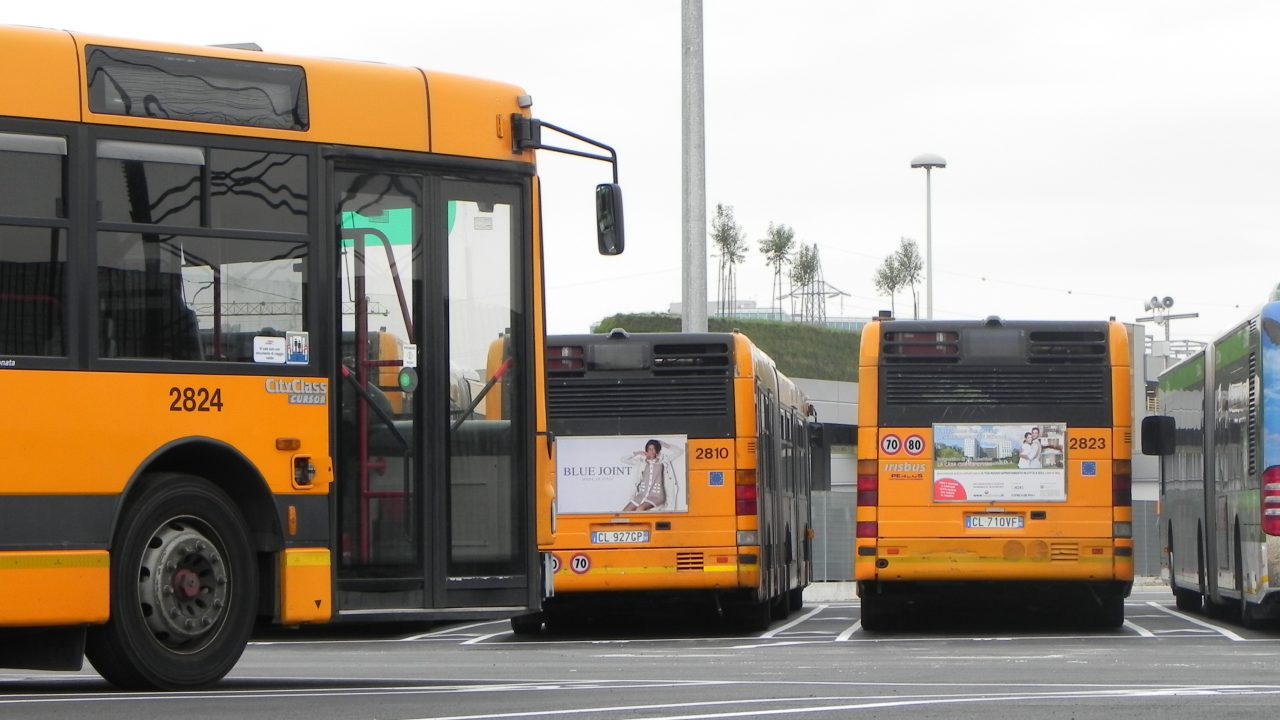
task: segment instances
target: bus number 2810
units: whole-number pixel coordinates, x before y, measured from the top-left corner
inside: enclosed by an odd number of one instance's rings
[[[730,455],[730,450],[726,447],[711,447],[709,448],[695,448],[695,459],[700,460],[714,460],[718,459],[723,460],[728,459]]]

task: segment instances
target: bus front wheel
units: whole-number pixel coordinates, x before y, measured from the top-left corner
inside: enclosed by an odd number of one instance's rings
[[[93,666],[106,680],[126,689],[187,689],[203,687],[218,681],[232,669],[246,647],[255,620],[258,576],[247,526],[232,500],[219,488],[197,477],[173,473],[156,473],[141,478],[140,494],[124,508],[111,548],[109,621],[89,631],[85,653]]]

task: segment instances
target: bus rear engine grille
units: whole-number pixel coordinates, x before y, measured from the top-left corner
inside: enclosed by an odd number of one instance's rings
[[[889,405],[1033,405],[1042,404],[1093,405],[1109,403],[1109,367],[1088,367],[1062,366],[1051,368],[1003,367],[967,368],[959,366],[942,367],[932,366],[896,366],[884,369],[884,402]]]
[[[1074,543],[1050,543],[1050,562],[1067,562],[1074,563],[1078,561],[1079,557],[1079,546]]]
[[[647,378],[640,382],[629,384],[624,381],[578,379],[552,379],[549,384],[548,395],[549,414],[554,418],[569,419],[652,417],[666,417],[675,414],[685,417],[725,417],[731,412],[730,391],[727,381],[718,378],[696,379],[680,382],[662,382]]]
[[[701,572],[704,568],[704,558],[702,552],[677,552],[676,565],[677,572]]]

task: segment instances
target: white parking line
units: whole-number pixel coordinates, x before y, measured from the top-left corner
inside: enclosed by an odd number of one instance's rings
[[[493,621],[478,622],[467,625],[455,626],[426,633],[409,636],[398,640],[401,642],[416,641],[430,638],[460,634],[460,631],[497,623],[503,623],[508,622],[505,620],[497,620]]]
[[[801,623],[813,616],[819,613],[828,607],[826,604],[818,605],[815,609],[791,622],[760,635],[760,639],[767,639],[775,637],[776,635]]]
[[[1149,630],[1134,623],[1129,620],[1125,620],[1122,626],[1129,628],[1143,637],[1155,637],[1155,635]]]
[[[836,642],[844,642],[849,640],[854,633],[861,629],[861,622],[859,619],[836,637]]]
[[[502,635],[512,634],[512,630],[505,630],[499,632],[478,636],[463,642],[461,645],[470,645],[477,644]]]
[[[1216,632],[1234,641],[1245,641],[1246,639],[1227,629],[1198,619],[1177,611],[1173,610],[1153,601],[1149,601],[1147,604],[1163,612]]]
[[[730,646],[726,649],[734,650],[743,649],[753,649],[794,645],[812,645],[820,642],[816,640],[782,640],[777,642],[765,643],[758,643]]]

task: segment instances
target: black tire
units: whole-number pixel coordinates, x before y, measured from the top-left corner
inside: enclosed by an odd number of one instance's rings
[[[1202,613],[1207,617],[1214,619],[1222,619],[1226,614],[1224,606],[1212,598],[1208,592],[1205,556],[1205,548],[1202,529],[1198,528],[1197,533],[1197,571],[1198,585],[1202,599]]]
[[[790,609],[789,598],[787,592],[783,591],[769,601],[772,619],[777,620],[784,620],[790,615]]]
[[[1099,605],[1096,609],[1096,621],[1098,628],[1106,630],[1114,630],[1123,626],[1124,620],[1124,597],[1118,594],[1104,594],[1099,599]]]
[[[1244,583],[1242,544],[1239,535],[1239,528],[1237,524],[1235,543],[1235,584],[1240,594],[1239,605],[1239,619],[1242,626],[1248,629],[1257,629],[1265,624],[1263,619],[1258,613],[1258,606],[1248,601],[1245,592]]]
[[[1176,578],[1177,569],[1176,558],[1173,551],[1173,532],[1171,525],[1169,531],[1167,568],[1169,572],[1169,580],[1175,600],[1176,609],[1186,612],[1198,612],[1202,610],[1203,597],[1200,592],[1183,588],[1178,586]],[[1199,577],[1199,567],[1197,571]]]
[[[1202,609],[1202,603],[1203,597],[1200,593],[1175,586],[1173,592],[1177,609],[1186,612],[1200,612]]]
[[[894,627],[896,618],[895,609],[890,601],[884,595],[870,594],[861,597],[861,615],[860,620],[862,629],[871,632],[877,632],[890,630]]]
[[[512,630],[515,635],[524,637],[537,635],[541,633],[543,625],[543,618],[541,613],[534,613],[532,614],[512,617],[510,620]]]
[[[585,626],[594,617],[586,612],[581,611],[575,614],[569,609],[558,607],[554,610],[545,609],[541,614],[545,632],[562,634],[576,631]]]
[[[109,682],[126,689],[184,690],[209,686],[228,674],[243,653],[253,628],[258,601],[258,572],[247,526],[232,500],[221,489],[197,477],[172,473],[158,473],[142,477],[139,493],[122,511],[111,549],[109,620],[105,625],[89,629],[85,653],[94,668]]]
[[[754,632],[767,630],[770,626],[772,621],[772,610],[773,604],[769,599],[757,602],[750,602],[739,605],[736,609],[735,615],[738,625],[747,631]]]
[[[1260,615],[1258,611],[1258,605],[1247,600],[1242,597],[1241,601],[1241,612],[1240,621],[1242,626],[1248,629],[1258,629],[1268,625],[1268,620]]]
[[[789,607],[792,612],[798,611],[802,609],[804,604],[804,587],[797,587],[787,592],[788,598],[788,603]]]

